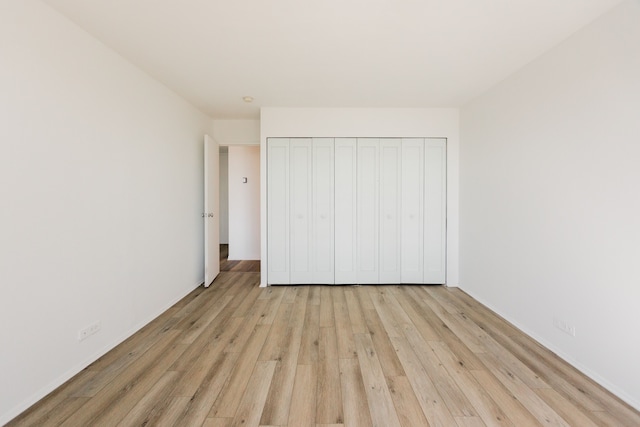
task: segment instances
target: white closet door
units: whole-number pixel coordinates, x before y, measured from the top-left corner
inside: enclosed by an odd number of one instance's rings
[[[357,283],[356,244],[356,177],[357,147],[355,138],[335,138],[335,161],[334,165],[335,187],[335,284],[350,284]]]
[[[424,227],[424,283],[433,284],[444,284],[446,280],[446,139],[426,139],[425,148],[425,204]]]
[[[312,140],[308,138],[291,138],[290,143],[290,174],[289,178],[290,186],[290,280],[291,284],[304,284],[313,283],[313,272],[311,247],[312,235]]]
[[[314,138],[312,142],[313,180],[312,189],[313,205],[313,217],[312,224],[313,234],[311,256],[312,256],[313,276],[312,283],[319,284],[334,284],[334,140],[330,138]]]
[[[424,188],[424,139],[402,139],[402,213],[401,250],[402,254],[401,269],[401,283],[423,283],[423,228],[424,218],[423,214]]]
[[[364,284],[379,284],[379,207],[378,196],[379,158],[379,139],[373,139],[365,138],[357,140],[357,218],[356,222],[357,236],[357,283]]]
[[[267,279],[268,284],[290,284],[289,267],[289,140],[282,138],[269,138],[267,142],[267,213],[268,217],[267,230],[267,260],[268,264]]]
[[[402,145],[400,139],[385,138],[380,140],[379,181],[379,204],[380,208],[379,226],[380,230],[379,241],[379,283],[383,284],[400,283],[401,277],[400,225],[401,221],[400,215],[401,187],[401,151]]]

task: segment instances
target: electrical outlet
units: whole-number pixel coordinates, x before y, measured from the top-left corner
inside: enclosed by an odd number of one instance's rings
[[[94,323],[85,328],[81,329],[78,333],[78,341],[82,341],[90,336],[95,334],[100,331],[101,327],[101,323],[102,322],[98,321]]]
[[[553,321],[553,325],[560,330],[571,336],[575,337],[576,335],[576,331],[575,326],[572,325],[563,320],[560,319],[554,316]]]

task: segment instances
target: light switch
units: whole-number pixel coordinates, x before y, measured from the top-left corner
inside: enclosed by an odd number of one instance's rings
[[[243,183],[247,183],[248,181],[247,182],[247,177],[243,177]]]

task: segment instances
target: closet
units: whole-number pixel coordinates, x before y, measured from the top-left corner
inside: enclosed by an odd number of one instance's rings
[[[445,283],[446,250],[446,138],[268,138],[267,146],[267,284],[338,284]]]

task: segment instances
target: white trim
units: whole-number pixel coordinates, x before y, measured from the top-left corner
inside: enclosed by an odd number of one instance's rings
[[[584,365],[577,361],[555,346],[543,338],[532,332],[519,323],[508,318],[492,305],[477,297],[471,292],[461,287],[460,289],[480,303],[494,312],[510,323],[522,332],[539,343],[544,347],[552,352],[581,373],[595,382],[623,401],[637,410],[640,410],[640,401],[637,401],[627,393]]]
[[[18,416],[69,380],[78,374],[87,367],[132,336],[161,315],[198,287],[203,285],[202,281],[189,290],[183,295],[176,298],[164,308],[159,311],[157,315],[152,315],[145,320],[139,323],[128,331],[121,335],[109,344],[103,346],[101,350],[96,351],[92,356],[87,357],[84,361],[79,363],[40,389],[30,397],[26,399],[20,404],[6,412],[0,420],[0,425],[4,425]]]

